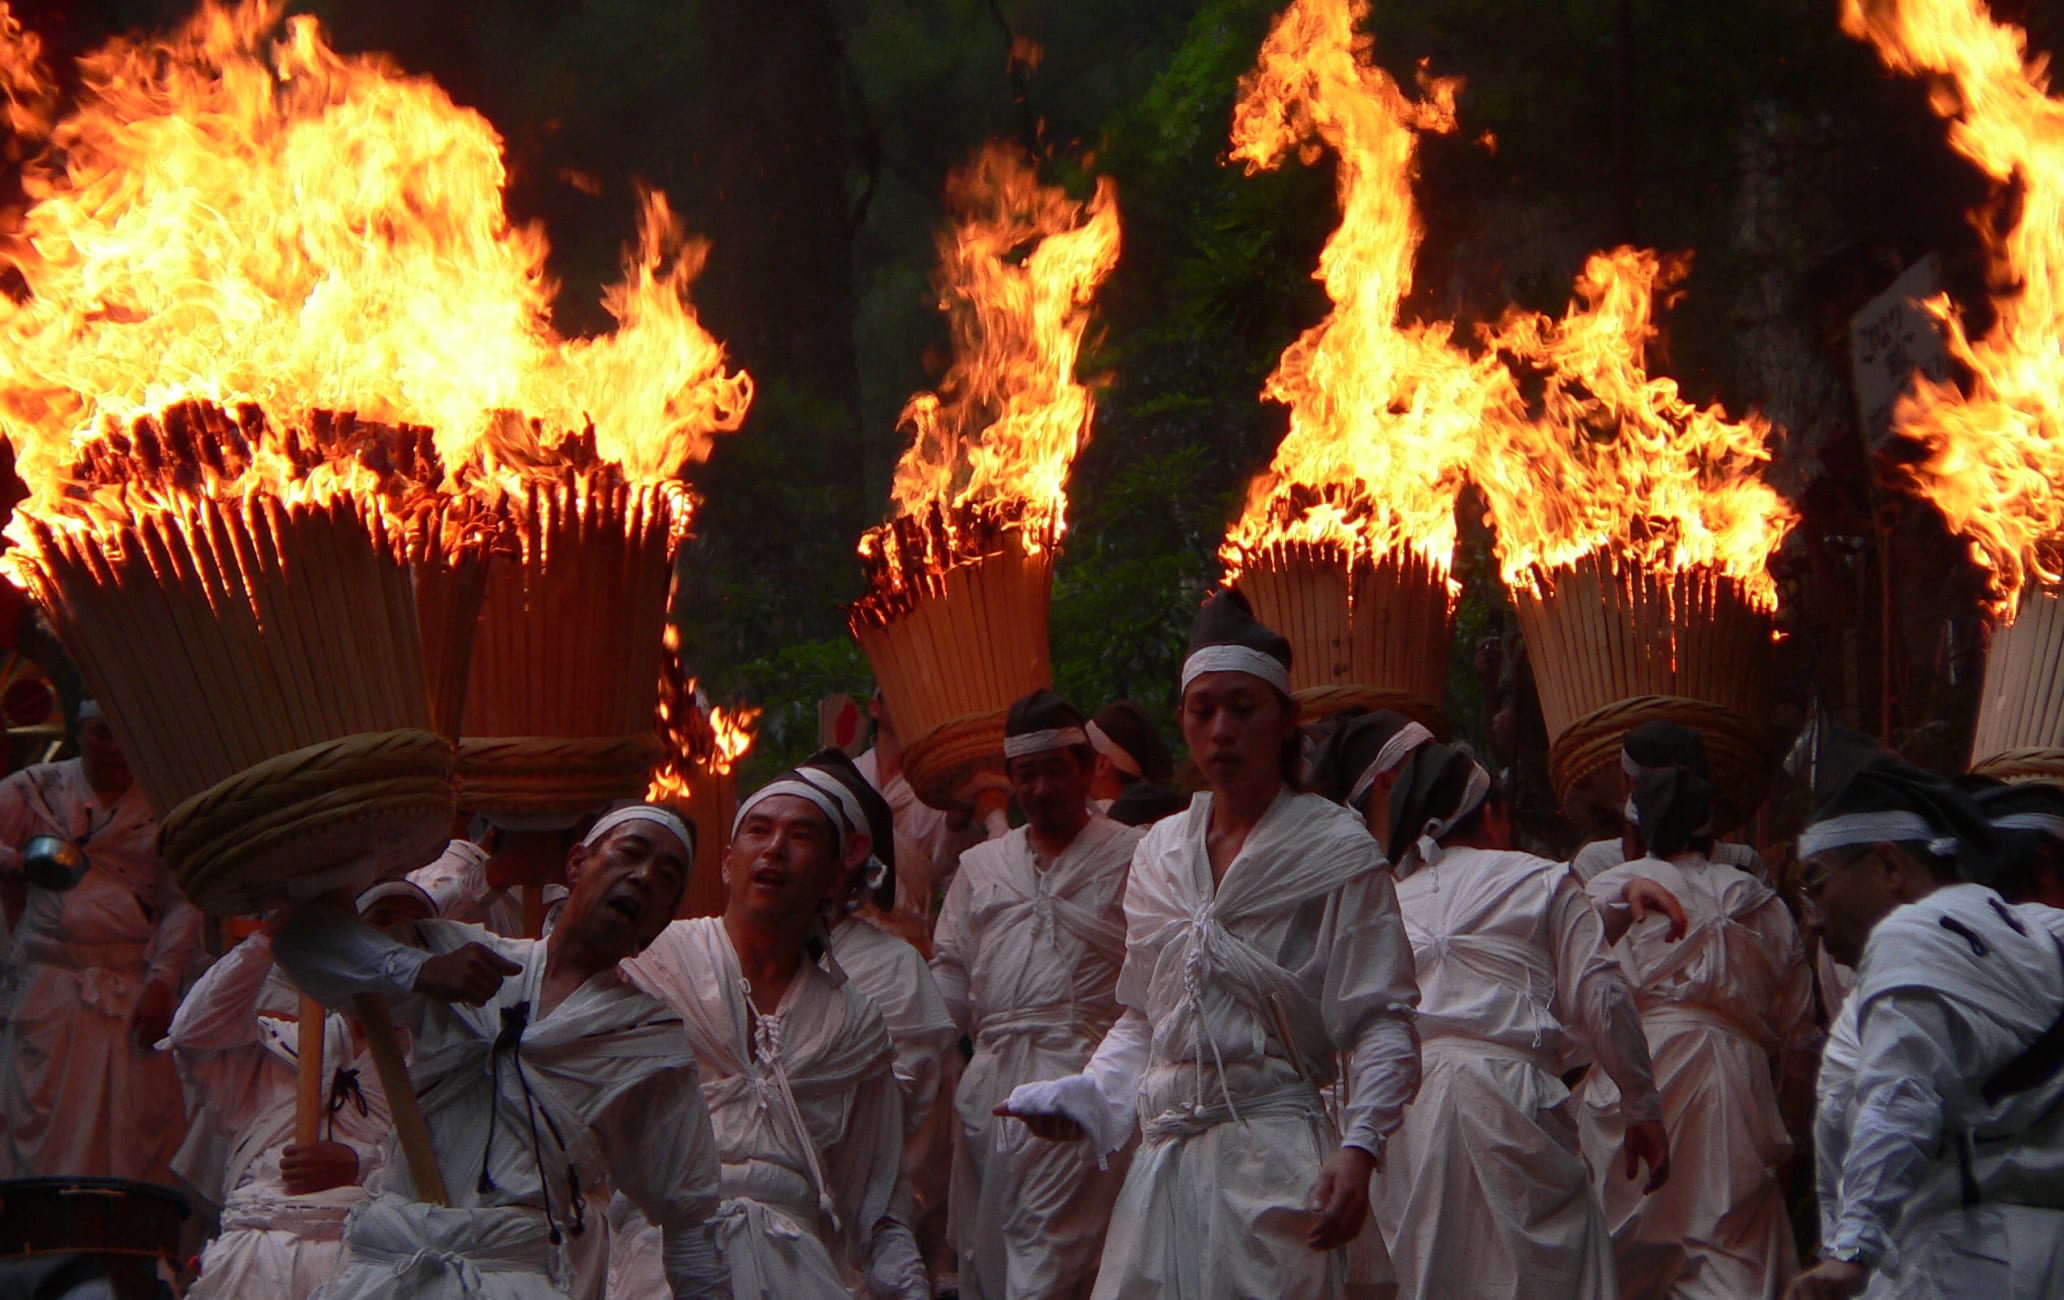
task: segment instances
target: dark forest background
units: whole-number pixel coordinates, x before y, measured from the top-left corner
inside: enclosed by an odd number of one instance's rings
[[[548,226],[565,330],[606,327],[596,299],[633,224],[635,180],[662,187],[714,248],[695,296],[704,319],[760,384],[749,422],[694,475],[706,502],[682,561],[679,609],[688,659],[715,694],[768,705],[757,762],[766,767],[813,746],[820,695],[867,688],[867,665],[845,634],[839,605],[858,594],[857,534],[884,514],[900,404],[941,371],[945,333],[929,289],[943,177],[987,137],[1017,136],[1041,154],[1052,177],[1085,192],[1092,171],[1117,179],[1125,242],[1083,369],[1102,383],[1093,439],[1076,466],[1052,618],[1057,684],[1088,709],[1125,694],[1172,720],[1174,673],[1190,608],[1218,571],[1213,552],[1249,476],[1266,465],[1285,421],[1256,397],[1281,348],[1326,310],[1311,268],[1335,220],[1330,159],[1254,177],[1222,164],[1236,80],[1251,64],[1278,0],[332,0],[312,4],[342,50],[382,49],[488,116],[508,142],[511,215]],[[1980,247],[1968,214],[2004,198],[1950,151],[1920,83],[1884,75],[1872,52],[1840,35],[1834,1],[1379,0],[1372,20],[1380,60],[1406,78],[1417,61],[1467,79],[1459,134],[1426,140],[1418,192],[1427,230],[1410,311],[1472,323],[1515,303],[1559,312],[1587,252],[1624,241],[1696,253],[1691,278],[1650,360],[1696,399],[1760,407],[1785,430],[1775,475],[1806,517],[1779,559],[1786,599],[1782,727],[1819,695],[1839,720],[1885,736],[1926,762],[1961,764],[1982,648],[1975,572],[1929,508],[1881,489],[1849,384],[1848,319],[1913,261],[1933,253],[1958,299],[1982,310]],[[1449,709],[1463,738],[1488,747],[1494,710],[1514,712],[1498,744],[1531,750],[1540,730],[1484,531],[1465,501],[1460,618]],[[63,57],[122,27],[169,25],[188,6],[151,0],[17,4]],[[2064,40],[2064,0],[1994,0],[2044,51]]]

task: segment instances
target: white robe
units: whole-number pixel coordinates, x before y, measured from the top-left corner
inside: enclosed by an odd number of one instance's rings
[[[109,805],[94,793],[78,759],[27,768],[0,783],[0,850],[17,857],[31,836],[48,833],[81,843],[93,866],[73,890],[58,893],[29,886],[24,913],[12,932],[17,988],[0,1048],[0,1113],[7,1135],[0,1147],[0,1176],[106,1176],[166,1183],[185,1127],[180,1088],[172,1058],[134,1043],[131,1020],[148,984],[159,983],[176,995],[187,964],[200,947],[203,918],[180,894],[155,849],[157,824],[135,784]]]
[[[1142,1135],[1113,1213],[1094,1294],[1097,1300],[1230,1300],[1261,1295],[1335,1300],[1389,1295],[1394,1285],[1373,1219],[1347,1248],[1324,1254],[1307,1248],[1305,1206],[1324,1160],[1348,1143],[1378,1156],[1418,1078],[1418,1055],[1410,1017],[1417,997],[1389,874],[1362,821],[1321,796],[1284,791],[1260,820],[1216,887],[1204,840],[1213,799],[1200,793],[1186,811],[1152,826],[1136,851],[1126,893],[1127,951],[1117,990],[1123,1013],[1081,1075],[1019,1087],[1010,1104],[1028,1113],[1063,1113],[1083,1124],[1100,1151],[1116,1151],[1138,1123]],[[1343,1057],[1351,1087],[1338,1134],[1319,1093],[1336,1075],[1336,1054]]]
[[[1398,883],[1398,902],[1416,959],[1425,1068],[1421,1088],[1392,1144],[1391,1166],[1379,1183],[1378,1213],[1398,1271],[1401,1296],[1433,1300],[1461,1296],[1602,1297],[1614,1294],[1611,1243],[1578,1139],[1574,1100],[1558,1075],[1592,1052],[1633,1099],[1626,1108],[1640,1121],[1659,1118],[1660,1109],[1632,990],[1605,945],[1602,923],[1566,866],[1523,853],[1455,847]]]
[[[358,1181],[325,1191],[294,1196],[286,1191],[280,1175],[280,1152],[295,1139],[298,991],[272,966],[271,939],[260,933],[233,948],[187,993],[167,1036],[187,1083],[191,1128],[177,1171],[222,1209],[220,1234],[204,1248],[200,1277],[186,1293],[191,1300],[230,1300],[258,1296],[303,1300],[339,1269],[344,1257],[342,1234],[348,1210],[365,1197],[364,1183],[382,1168],[391,1121],[370,1058],[354,1044],[344,1018],[333,1013],[325,1017],[325,1103],[332,1102],[322,1136],[350,1147],[358,1154]]]
[[[1775,1300],[1797,1270],[1798,1256],[1779,1177],[1793,1146],[1783,1124],[1776,1079],[1781,1069],[1802,1080],[1817,1046],[1811,978],[1797,926],[1777,894],[1743,870],[1688,853],[1671,860],[1644,859],[1607,869],[1586,886],[1595,901],[1617,901],[1631,879],[1655,880],[1677,897],[1687,913],[1687,934],[1673,943],[1665,918],[1653,916],[1629,929],[1614,950],[1634,986],[1660,1090],[1675,1175],[1657,1193],[1644,1194],[1645,1173],[1629,1180],[1618,1156],[1625,1132],[1613,1083],[1594,1072],[1584,1090],[1583,1133],[1613,1239],[1622,1296]]]
[[[681,1013],[700,1063],[721,1167],[720,1241],[736,1300],[813,1300],[850,1295],[843,1269],[865,1268],[878,1296],[920,1299],[930,1292],[906,1226],[895,1219],[904,1129],[889,1037],[880,1010],[836,969],[805,961],[771,1016],[753,1012],[748,986],[720,917],[673,922],[646,951],[624,965],[631,980]],[[650,1229],[618,1208],[609,1294],[631,1300],[653,1293]]]
[[[1623,838],[1611,838],[1590,842],[1581,847],[1569,864],[1581,883],[1587,884],[1601,873],[1627,861]],[[1774,884],[1767,864],[1753,846],[1737,842],[1715,841],[1710,856],[1710,861],[1739,869],[1766,885]]]
[[[1106,1228],[1128,1162],[1115,1156],[1100,1164],[1085,1144],[1033,1140],[1020,1121],[994,1118],[992,1111],[1020,1084],[1080,1072],[1120,1014],[1115,987],[1127,949],[1123,899],[1132,856],[1143,833],[1098,814],[1051,863],[1042,860],[1024,827],[964,852],[936,929],[933,968],[955,1018],[976,1045],[956,1096],[958,1142],[953,1154],[952,1230],[965,1300],[1066,1300],[1087,1295],[1095,1278]]]
[[[569,1240],[602,1218],[605,1206],[580,1204],[572,1189],[593,1183],[595,1171],[666,1230],[666,1278],[677,1297],[718,1294],[723,1265],[715,1258],[710,1223],[718,1199],[715,1148],[692,1053],[679,1019],[613,970],[593,976],[543,1016],[536,1016],[549,952],[544,941],[502,939],[476,926],[430,920],[414,926],[427,952],[403,947],[334,912],[302,908],[280,933],[275,953],[297,983],[330,1006],[364,991],[393,996],[397,1019],[411,1023],[415,1041],[411,1072],[453,1207],[439,1208],[416,1202],[405,1159],[392,1155],[371,1198],[354,1209],[347,1224],[348,1267],[322,1294],[325,1300],[531,1300],[570,1294]],[[448,1005],[409,993],[424,958],[479,942],[522,968],[482,1007]]]
[[[1946,886],[1886,916],[1873,930],[1858,968],[1858,981],[1831,1034],[1821,1076],[1816,1127],[1825,1249],[1855,1249],[1876,1268],[1866,1295],[1876,1300],[1947,1296],[2026,1300],[2064,1294],[2064,1076],[1988,1105],[1980,1089],[2064,1013],[2064,913],[2034,905],[2009,906],[1982,885]]]

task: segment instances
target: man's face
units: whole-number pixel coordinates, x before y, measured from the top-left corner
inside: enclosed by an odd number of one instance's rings
[[[805,798],[778,794],[756,803],[738,828],[727,853],[728,913],[754,923],[784,928],[795,926],[814,916],[827,901],[844,899],[855,867],[849,860],[857,853],[862,864],[870,852],[865,835],[852,835],[844,851],[825,813]]]
[[[1074,748],[1043,751],[1009,760],[1008,771],[1015,797],[1029,825],[1039,834],[1053,836],[1073,836],[1087,820],[1087,803],[1095,770],[1093,764],[1083,761]]]
[[[77,729],[82,765],[90,784],[101,790],[125,789],[132,779],[126,760],[110,726],[103,716],[83,720]]]
[[[619,824],[593,845],[576,846],[569,857],[567,871],[570,894],[558,927],[600,951],[616,953],[619,959],[640,953],[671,921],[686,887],[690,866],[679,840],[652,822],[635,820]]]
[[[1853,848],[1833,849],[1807,859],[1801,890],[1807,905],[1806,928],[1819,934],[1827,951],[1838,962],[1853,967],[1859,963],[1866,941],[1877,923],[1902,901],[1894,890],[1900,867],[1888,858],[1898,850],[1879,844],[1859,854]]]
[[[1246,672],[1222,671],[1199,674],[1183,694],[1181,722],[1185,740],[1210,785],[1219,792],[1264,786],[1279,778],[1283,747],[1297,731],[1297,715],[1270,686]]]

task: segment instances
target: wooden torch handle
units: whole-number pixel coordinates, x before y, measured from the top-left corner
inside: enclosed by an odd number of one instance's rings
[[[434,1205],[451,1205],[430,1137],[394,1029],[386,999],[378,994],[361,994],[353,997],[354,1009],[365,1030],[368,1046],[377,1071],[418,1201]]]
[[[321,1123],[325,1109],[325,1075],[324,1047],[327,1011],[320,1003],[304,995],[299,1002],[297,1043],[295,1143],[306,1146],[321,1139]]]

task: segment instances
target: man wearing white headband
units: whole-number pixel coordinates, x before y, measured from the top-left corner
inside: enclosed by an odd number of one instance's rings
[[[1822,1263],[1796,1280],[1789,1295],[1809,1298],[1979,1296],[2027,1300],[2064,1291],[2064,996],[2064,914],[2035,904],[2011,905],[1984,883],[1993,873],[1999,844],[1985,816],[1963,792],[1939,776],[1883,758],[1861,768],[1814,814],[1797,842],[1809,912],[1834,956],[1857,966],[1857,982],[1832,1029],[1821,1072],[1815,1134],[1823,1235]]]
[[[1420,747],[1435,740],[1424,725],[1393,710],[1387,709],[1334,718],[1323,726],[1324,735],[1312,771],[1312,787],[1362,817],[1373,835],[1381,839],[1388,835],[1388,796],[1407,758]]]
[[[1326,1300],[1381,1293],[1389,1274],[1382,1240],[1368,1211],[1369,1184],[1419,1074],[1410,957],[1379,848],[1358,819],[1319,795],[1299,792],[1303,744],[1290,688],[1288,642],[1258,622],[1238,594],[1219,593],[1199,611],[1182,674],[1182,733],[1211,788],[1146,833],[1134,855],[1124,906],[1129,939],[1116,990],[1122,1014],[1081,1073],[1016,1088],[1006,1107],[1043,1138],[1089,1137],[1091,1155],[1109,1155],[1141,1135],[1112,1216],[1094,1296],[1103,1300],[1139,1295],[1195,1297],[1294,1296]],[[1342,1073],[1347,1097],[1337,1129],[1323,1096]]]
[[[345,1231],[349,1262],[324,1292],[326,1299],[527,1300],[569,1295],[579,1240],[598,1228],[603,1206],[586,1204],[584,1191],[601,1177],[659,1227],[664,1240],[663,1286],[676,1298],[729,1295],[728,1274],[711,1231],[718,1198],[716,1154],[693,1053],[680,1018],[627,980],[618,963],[644,949],[665,928],[683,897],[693,856],[693,834],[675,813],[649,804],[611,811],[569,855],[566,871],[571,890],[562,921],[545,940],[504,939],[476,926],[434,919],[413,926],[423,949],[407,947],[329,908],[302,907],[282,927],[275,956],[304,990],[334,1008],[360,992],[386,994],[414,1034],[413,1076],[451,1204],[445,1209],[417,1201],[407,1164],[390,1153],[379,1194],[352,1209]]]
[[[1781,1176],[1793,1149],[1782,1102],[1804,1100],[1819,1056],[1812,979],[1798,927],[1776,892],[1747,872],[1710,858],[1703,849],[1714,795],[1703,779],[1682,767],[1647,769],[1636,783],[1631,810],[1644,855],[1594,876],[1585,888],[1610,917],[1626,888],[1638,882],[1661,884],[1682,904],[1689,926],[1675,934],[1666,919],[1655,916],[1627,928],[1613,950],[1636,991],[1671,1142],[1680,1155],[1678,1176],[1651,1194],[1603,1156],[1621,1149],[1624,1126],[1618,1090],[1594,1071],[1582,1088],[1581,1128],[1611,1232],[1622,1295],[1773,1296],[1797,1271],[1798,1256]]]
[[[1703,735],[1696,729],[1665,720],[1656,720],[1627,731],[1620,757],[1624,799],[1630,808],[1634,785],[1645,772],[1682,768],[1705,780],[1711,780]],[[1578,850],[1570,865],[1583,882],[1616,865],[1640,857],[1638,835],[1630,823],[1621,835],[1588,843]],[[1715,839],[1709,828],[1705,837],[1711,841],[1708,853],[1712,860],[1744,871],[1768,885],[1775,885],[1767,865],[1752,845]]]
[[[253,1295],[303,1300],[341,1268],[344,1258],[343,1232],[348,1211],[367,1197],[366,1185],[384,1166],[392,1123],[379,1080],[355,1023],[334,1012],[326,1017],[324,1049],[326,1111],[316,1143],[296,1143],[299,991],[273,963],[272,940],[277,924],[267,924],[226,952],[184,997],[167,1037],[186,1088],[192,1127],[174,1165],[180,1176],[222,1207],[221,1232],[202,1253],[200,1276],[186,1294],[194,1300],[232,1300]],[[358,898],[359,917],[376,929],[389,930],[434,916],[434,903],[420,888],[396,879],[375,885]]]
[[[2050,907],[2064,906],[2064,789],[2043,780],[1994,784],[1976,791],[1974,797],[1999,839],[2002,852],[1994,888],[2012,902],[2038,902]]]
[[[728,898],[723,916],[676,921],[624,969],[633,982],[678,1011],[687,1025],[709,1103],[721,1170],[721,1248],[735,1294],[817,1300],[851,1295],[846,1269],[861,1273],[879,1300],[926,1300],[930,1288],[904,1215],[902,1099],[894,1072],[894,1049],[880,1009],[825,957],[824,910],[845,900],[876,858],[867,805],[854,790],[866,784],[843,753],[828,749],[742,800],[723,865]],[[648,1296],[656,1282],[651,1234],[630,1206],[612,1204],[611,1295]]]
[[[1124,895],[1128,868],[1141,832],[1094,811],[1088,801],[1096,767],[1085,721],[1076,708],[1048,689],[1016,700],[1005,719],[1005,764],[1025,825],[963,853],[936,930],[933,967],[956,1022],[976,1047],[956,1095],[957,1141],[953,1156],[952,1233],[960,1263],[960,1294],[968,1300],[1025,1300],[1080,1296],[1094,1280],[1125,1158],[1101,1160],[1083,1144],[1033,1142],[1021,1122],[992,1113],[1019,1084],[1079,1072],[1119,1015],[1115,985],[1125,953]]]
[[[1391,1145],[1392,1168],[1381,1182],[1378,1212],[1398,1272],[1401,1300],[1501,1295],[1557,1300],[1600,1300],[1617,1296],[1612,1245],[1558,1076],[1590,1050],[1620,1093],[1627,1134],[1619,1151],[1593,1153],[1633,1173],[1646,1164],[1649,1189],[1662,1183],[1670,1165],[1649,1053],[1632,990],[1608,949],[1600,917],[1564,865],[1511,849],[1506,812],[1483,768],[1457,749],[1430,743],[1412,752],[1390,793],[1389,853],[1398,870],[1397,898],[1416,967],[1424,1078]]]
[[[0,895],[6,895],[16,983],[0,1049],[0,1177],[105,1176],[165,1183],[185,1128],[177,1075],[170,1057],[152,1049],[170,1024],[185,969],[202,944],[203,917],[181,896],[156,850],[158,823],[133,779],[108,719],[90,699],[79,706],[79,757],[30,767],[0,780]],[[34,837],[51,836],[76,848],[86,864],[83,874],[30,872],[23,852]]]

